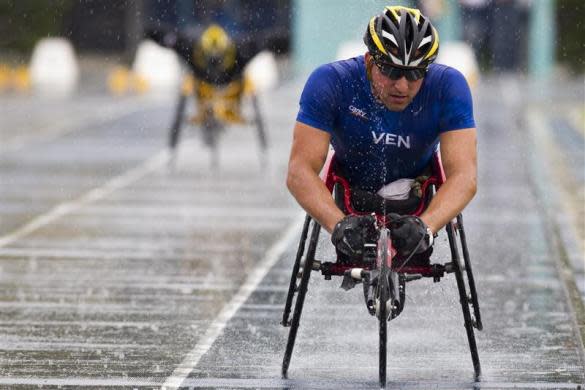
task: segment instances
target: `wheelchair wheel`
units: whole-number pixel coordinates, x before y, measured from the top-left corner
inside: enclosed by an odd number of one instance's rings
[[[288,369],[292,355],[299,325],[305,298],[308,288],[309,281],[315,256],[321,226],[319,225],[317,221],[313,221],[310,240],[303,267],[299,267],[301,275],[301,281],[298,287],[297,297],[296,300],[285,352],[282,365],[282,377],[286,379]]]
[[[464,271],[465,267],[460,258],[456,240],[455,237],[455,229],[451,221],[446,227],[451,251],[452,258],[458,289],[464,320],[464,324],[466,331],[476,380],[479,380],[481,373],[481,369],[474,331],[474,322],[471,315],[470,306],[471,301],[467,292],[468,290],[465,281]]]
[[[377,287],[377,314],[379,325],[379,382],[381,387],[386,387],[387,346],[387,332],[388,316],[387,303],[390,298],[390,288],[389,284],[390,270],[388,263],[388,248],[389,234],[387,228],[382,228],[378,244],[378,252],[376,264],[379,271]]]
[[[187,97],[181,90],[179,97],[175,114],[169,135],[169,145],[170,149],[174,152],[178,143],[181,129],[183,124],[183,119],[186,105]]]
[[[292,272],[286,301],[283,313],[283,318],[280,324],[288,328],[291,324],[289,318],[293,300],[295,294],[298,290],[298,287],[296,283],[298,276],[301,260],[304,253],[306,240],[308,233],[309,226],[312,219],[307,213],[305,220],[302,231]]]
[[[201,127],[203,142],[210,150],[211,166],[215,168],[219,166],[219,158],[218,141],[220,133],[223,129],[223,126],[220,122],[215,116],[214,112],[213,107],[210,107],[206,110],[203,122]]]
[[[258,134],[258,138],[260,149],[261,157],[265,154],[268,145],[266,133],[264,124],[264,120],[260,109],[257,95],[253,94],[251,97],[252,104],[254,112],[254,117],[255,117],[254,121],[256,125]]]
[[[480,311],[478,297],[473,274],[472,269],[468,248],[467,246],[466,237],[463,225],[463,219],[461,213],[457,217],[457,229],[459,234],[463,255],[465,268],[470,291],[469,298],[470,299],[474,314],[474,324],[475,328],[481,331],[483,328]]]

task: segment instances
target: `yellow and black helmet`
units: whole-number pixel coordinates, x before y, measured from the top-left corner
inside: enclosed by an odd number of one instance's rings
[[[234,66],[236,58],[236,45],[223,28],[216,24],[212,24],[203,31],[198,42],[194,46],[194,60],[202,67],[215,67],[225,71],[230,69]]]
[[[401,68],[413,68],[424,69],[436,59],[439,49],[439,35],[429,20],[417,9],[400,6],[386,6],[383,13],[372,18],[369,23],[363,40],[378,66],[386,65]]]

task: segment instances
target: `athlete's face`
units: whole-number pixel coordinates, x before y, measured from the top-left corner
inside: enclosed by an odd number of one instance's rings
[[[412,81],[408,81],[404,76],[396,80],[391,80],[388,76],[384,75],[374,62],[370,54],[366,52],[366,66],[372,89],[373,94],[377,98],[391,111],[402,111],[407,107],[417,94],[421,87],[423,79]]]

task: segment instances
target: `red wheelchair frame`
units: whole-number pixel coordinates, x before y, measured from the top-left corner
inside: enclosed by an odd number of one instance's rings
[[[357,263],[339,262],[324,262],[315,259],[321,226],[307,214],[301,234],[281,323],[284,327],[290,327],[282,368],[282,376],[286,378],[295,342],[305,297],[307,292],[311,271],[320,271],[326,280],[330,280],[332,276],[341,276],[363,284],[366,303],[369,312],[379,319],[379,378],[381,387],[386,385],[386,364],[387,322],[398,316],[404,307],[405,291],[405,283],[425,277],[432,277],[436,283],[447,273],[455,273],[462,310],[476,381],[480,379],[481,371],[474,329],[483,330],[477,294],[461,214],[445,226],[450,247],[451,261],[444,264],[433,264],[429,263],[410,265],[398,256],[392,245],[385,215],[376,215],[380,236],[373,252],[374,261]],[[340,198],[336,199],[337,204],[349,214],[361,215],[370,213],[355,211],[351,201],[351,190],[348,181],[337,174],[335,159],[332,154],[328,159],[323,170],[325,175],[322,179],[331,194],[341,194],[335,191],[337,185],[343,190]],[[422,195],[420,203],[412,215],[421,215],[433,195],[445,181],[445,175],[438,151],[433,157],[431,169],[432,174],[422,185]],[[289,319],[294,302],[293,320]],[[463,258],[460,257],[458,242],[461,246]]]

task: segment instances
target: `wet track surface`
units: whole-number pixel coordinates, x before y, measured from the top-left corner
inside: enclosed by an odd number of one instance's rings
[[[271,144],[269,169],[259,168],[255,135],[251,128],[231,128],[222,137],[220,170],[209,170],[209,156],[192,131],[180,150],[175,169],[169,169],[164,149],[173,101],[112,100],[105,97],[89,97],[62,103],[2,98],[0,166],[0,387],[7,388],[190,388],[377,388],[377,321],[367,313],[359,287],[347,292],[339,289],[340,280],[324,281],[317,272],[313,274],[287,381],[279,375],[288,330],[279,324],[300,228],[299,210],[284,188],[284,176],[299,89],[297,84],[284,87],[263,98]],[[476,333],[483,372],[482,382],[475,382],[454,277],[450,274],[437,284],[428,279],[408,283],[405,311],[389,324],[388,388],[489,389],[511,388],[572,389],[585,382],[583,354],[574,311],[560,273],[558,248],[554,245],[536,177],[530,132],[511,107],[502,107],[497,85],[477,90],[476,107],[480,139],[480,191],[464,214],[485,329]],[[433,261],[449,262],[446,233],[440,233]],[[318,257],[328,261],[332,254],[327,235],[323,233]]]

